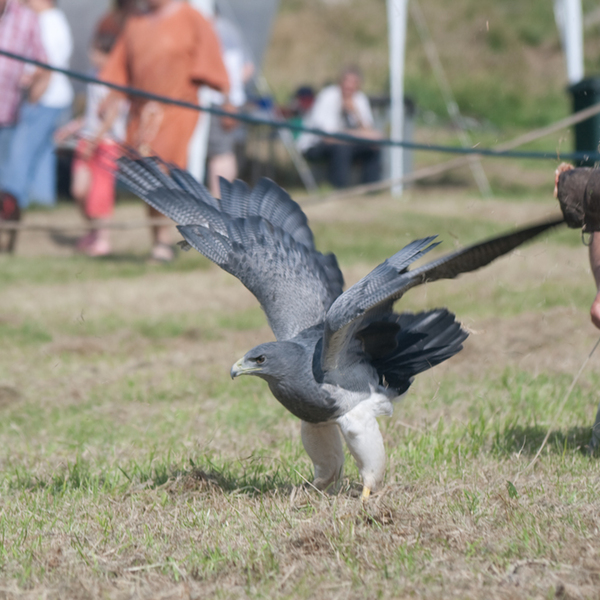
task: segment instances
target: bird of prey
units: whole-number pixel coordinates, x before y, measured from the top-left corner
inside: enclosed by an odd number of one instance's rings
[[[462,249],[410,271],[408,266],[438,245],[434,236],[413,241],[344,292],[343,277],[334,255],[317,252],[305,214],[284,190],[268,179],[262,179],[252,191],[245,183],[221,181],[221,200],[217,200],[185,171],[161,163],[157,158],[124,158],[119,159],[119,177],[133,193],[176,222],[187,243],[242,282],[258,299],[277,341],[260,344],[246,353],[231,369],[232,378],[249,374],[264,379],[277,400],[301,421],[301,440],[314,466],[314,485],[320,489],[334,488],[342,474],[344,459],[342,436],[358,466],[363,485],[363,500],[383,482],[386,454],[376,417],[392,414],[394,402],[406,393],[416,375],[459,353],[467,335],[450,311],[443,308],[415,313],[394,313],[392,304],[414,286],[476,270],[542,232],[562,222],[562,219],[529,227]]]

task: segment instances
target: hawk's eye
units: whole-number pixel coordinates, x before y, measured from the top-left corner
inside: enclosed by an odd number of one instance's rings
[[[259,355],[255,360],[256,363],[259,364],[259,365],[264,363],[266,359],[267,358],[263,355]]]

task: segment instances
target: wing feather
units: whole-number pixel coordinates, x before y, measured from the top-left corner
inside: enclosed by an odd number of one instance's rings
[[[366,318],[372,318],[377,315],[391,312],[394,302],[411,288],[424,283],[444,279],[454,278],[460,274],[478,269],[545,231],[563,223],[563,218],[538,224],[495,237],[452,253],[412,271],[408,271],[408,265],[421,257],[435,245],[431,243],[434,238],[425,238],[411,243],[391,258],[382,263],[356,284],[343,293],[332,305],[328,312],[325,322],[324,349],[322,355],[322,367],[324,371],[335,370],[344,358],[345,351],[350,345],[357,331]]]
[[[219,201],[212,196],[204,185],[200,184],[190,173],[184,170],[176,168],[171,168],[170,172],[173,179],[182,189],[194,197],[201,199],[205,203],[218,210],[220,209]]]
[[[262,178],[252,191],[247,185],[239,180],[233,183],[221,179],[221,202],[222,210],[233,218],[240,217],[260,216],[269,222],[287,232],[299,242],[311,249],[315,250],[313,234],[308,225],[307,219],[300,206],[281,188],[270,179]]]

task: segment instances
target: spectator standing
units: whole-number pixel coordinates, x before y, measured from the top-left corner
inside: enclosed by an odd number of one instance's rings
[[[126,101],[116,102],[100,117],[100,106],[109,94],[109,88],[98,84],[88,84],[86,92],[86,111],[83,117],[72,121],[60,129],[56,135],[56,141],[61,142],[72,136],[79,137],[72,166],[71,193],[77,202],[84,217],[92,223],[92,229],[77,242],[77,250],[93,257],[104,256],[110,254],[110,230],[103,225],[111,218],[114,210],[116,161],[119,155],[119,142],[124,141],[127,113]],[[90,53],[90,61],[95,69],[95,77],[105,64],[116,39],[116,35],[99,27],[95,34]]]
[[[305,126],[322,130],[328,133],[346,133],[358,137],[369,139],[377,139],[382,136],[374,128],[374,122],[368,98],[361,90],[362,78],[360,71],[354,67],[348,67],[342,71],[339,84],[328,86],[319,93],[312,108],[305,121]],[[360,160],[362,164],[361,183],[370,183],[380,179],[380,151],[378,147],[365,144],[353,144],[325,138],[321,138],[313,134],[303,133],[298,140],[298,148],[309,161],[327,160],[329,181],[335,187],[341,188],[349,186],[351,166],[354,160]]]
[[[130,16],[100,76],[104,80],[115,84],[132,86],[143,90],[196,104],[198,87],[205,84],[226,94],[230,89],[226,70],[222,60],[218,39],[210,24],[201,14],[188,4],[174,0],[147,0],[148,14]],[[197,122],[199,113],[193,110],[146,100],[139,97],[131,97],[126,141],[143,155],[156,154],[164,160],[183,168],[187,167],[187,147]],[[170,231],[167,226],[153,227],[153,241],[152,258],[157,261],[173,260],[174,251],[170,243]],[[118,95],[112,92],[106,106],[117,100]],[[156,210],[149,208],[149,214],[152,218],[161,216]]]
[[[229,94],[226,96],[218,92],[214,92],[211,99],[212,103],[230,112],[237,112],[246,103],[245,84],[254,72],[254,67],[251,61],[247,60],[241,33],[234,23],[223,17],[217,9],[213,24],[221,45],[223,61],[227,70],[230,86]],[[219,177],[222,177],[230,181],[236,178],[238,170],[235,148],[238,122],[229,117],[218,117],[212,116],[210,124],[207,153],[208,159],[208,170],[209,188],[214,197],[220,197]]]
[[[0,48],[35,60],[46,61],[46,55],[43,48],[39,24],[35,13],[15,0],[0,0]],[[24,63],[0,55],[0,186],[1,188],[6,168],[6,163],[17,117],[22,91],[22,82],[24,71]],[[0,193],[0,219],[9,220],[18,220],[20,213],[14,197]],[[9,237],[7,249],[12,252],[15,239],[14,231]]]
[[[26,76],[30,76],[28,99],[20,106],[18,122],[10,146],[10,155],[7,162],[2,184],[3,189],[16,199],[21,209],[28,207],[31,192],[36,190],[35,200],[44,204],[54,204],[56,200],[56,158],[54,150],[54,134],[61,120],[64,119],[73,101],[73,90],[69,80],[64,74],[35,69],[26,71]],[[70,28],[64,13],[56,7],[54,0],[27,0],[27,4],[38,16],[42,42],[49,65],[68,69],[73,46]],[[32,182],[37,185],[32,189]]]

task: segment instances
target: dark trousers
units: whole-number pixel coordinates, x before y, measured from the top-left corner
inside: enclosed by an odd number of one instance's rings
[[[328,164],[328,179],[335,188],[343,188],[349,186],[351,168],[353,161],[361,161],[361,183],[371,183],[380,180],[381,161],[379,148],[361,144],[329,143],[321,142],[306,151],[305,156],[309,161],[317,161],[326,160]]]

